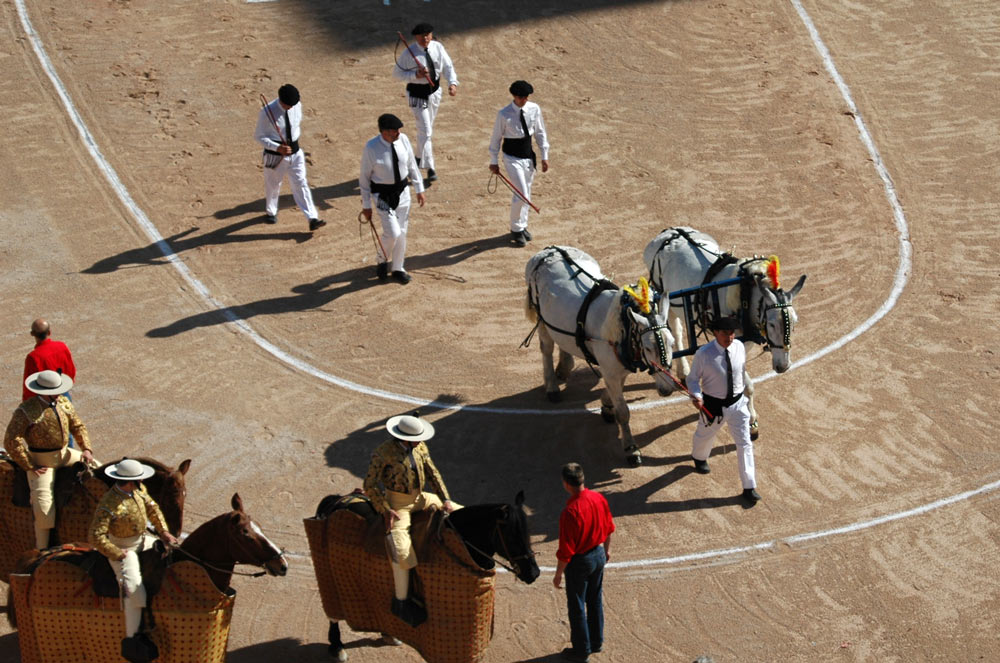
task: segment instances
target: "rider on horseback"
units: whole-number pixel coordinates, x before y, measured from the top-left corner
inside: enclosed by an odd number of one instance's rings
[[[389,419],[385,427],[395,439],[384,442],[374,451],[364,483],[365,492],[386,522],[388,552],[393,573],[395,595],[391,605],[392,613],[412,626],[417,626],[426,619],[426,611],[409,595],[410,570],[416,567],[417,560],[409,529],[412,512],[422,510],[437,508],[449,513],[462,507],[451,501],[441,475],[432,461],[424,441],[433,437],[435,431],[431,424],[415,416],[401,415]],[[430,481],[436,494],[423,492],[425,479]]]
[[[49,546],[50,531],[56,525],[56,508],[53,495],[56,469],[83,461],[95,468],[98,464],[93,457],[86,427],[77,415],[71,401],[63,395],[73,387],[73,379],[59,372],[47,370],[30,375],[25,381],[25,388],[37,395],[22,402],[13,414],[5,433],[4,448],[17,465],[27,473],[34,519],[36,549],[43,549]],[[71,432],[80,449],[68,447]]]
[[[146,592],[142,582],[138,555],[147,545],[146,523],[151,521],[162,540],[176,546],[177,540],[169,531],[159,506],[148,494],[141,482],[154,474],[154,468],[131,459],[124,459],[106,468],[105,473],[116,481],[98,504],[90,528],[89,541],[96,549],[107,557],[118,581],[124,602],[126,638],[134,637],[140,626],[142,608],[146,606]]]

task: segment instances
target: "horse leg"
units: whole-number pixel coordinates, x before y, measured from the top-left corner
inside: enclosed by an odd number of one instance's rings
[[[757,413],[754,406],[754,385],[748,372],[744,369],[744,392],[747,398],[748,409],[750,416],[750,437],[751,441],[756,441],[759,436],[759,423]]]
[[[556,376],[564,382],[569,378],[574,365],[574,359],[573,355],[565,351],[560,348],[560,354],[558,363],[556,367]]]
[[[614,404],[606,389],[601,392],[601,417],[607,424],[616,423],[615,408]]]
[[[605,392],[612,405],[615,419],[619,427],[623,449],[628,463],[634,467],[642,464],[641,454],[632,435],[629,424],[630,414],[623,392],[626,373],[622,372],[620,376],[611,376],[605,375],[606,388]],[[602,404],[602,414],[604,409]],[[604,399],[602,395],[602,403]]]
[[[675,315],[673,318],[672,330],[675,340],[675,348],[680,349],[684,349],[684,341],[685,327],[684,322],[681,316]],[[686,384],[686,379],[689,372],[689,366],[686,356],[676,358],[675,362],[676,378]]]
[[[328,632],[328,653],[338,661],[343,662],[348,660],[348,655],[341,639],[341,635],[338,622],[331,619]]]
[[[545,326],[541,325],[538,333],[540,350],[542,355],[543,375],[544,384],[547,397],[550,402],[560,402],[561,396],[553,365],[553,352],[555,348],[555,343]]]

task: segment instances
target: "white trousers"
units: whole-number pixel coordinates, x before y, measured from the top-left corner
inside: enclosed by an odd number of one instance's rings
[[[378,194],[374,195],[373,209],[378,215],[381,222],[382,230],[381,244],[387,255],[376,257],[379,262],[385,261],[391,263],[390,271],[404,271],[404,261],[407,238],[408,220],[411,203],[409,187],[400,194],[399,204],[396,209],[381,209],[378,205]]]
[[[306,176],[306,166],[304,150],[300,149],[298,152],[282,159],[274,169],[263,168],[265,183],[265,206],[267,214],[276,215],[278,210],[278,202],[280,189],[283,179],[288,176],[289,181],[294,200],[307,219],[313,219],[318,217]]]
[[[124,611],[126,637],[133,637],[138,630],[141,620],[141,613],[146,604],[147,597],[145,588],[143,584],[139,562],[138,553],[152,545],[153,538],[145,532],[135,537],[121,538],[109,534],[109,540],[126,554],[124,560],[108,560],[115,573],[120,589]]]
[[[753,444],[750,438],[750,416],[747,397],[743,397],[731,406],[723,408],[722,421],[716,420],[711,426],[705,424],[704,416],[700,417],[693,437],[692,448],[692,457],[697,460],[707,460],[710,455],[714,440],[723,423],[727,423],[737,449],[737,458],[739,474],[743,489],[756,488]]]
[[[509,181],[530,200],[531,196],[531,188],[536,169],[532,165],[531,158],[518,158],[503,154],[505,168]],[[512,194],[510,214],[510,230],[515,233],[526,229],[528,224],[528,215],[531,208],[516,194]]]
[[[71,465],[82,460],[82,454],[78,449],[67,446],[50,452],[29,452],[35,465],[51,469],[39,476],[32,471],[27,472],[27,476],[34,521],[36,548],[41,549],[48,547],[49,541],[49,530],[56,526],[56,510],[53,493],[56,469]]]
[[[416,141],[413,146],[415,157],[420,168],[434,168],[434,159],[431,139],[433,131],[433,126],[442,98],[442,89],[440,88],[428,97],[426,105],[420,100],[416,100],[416,105],[413,105],[414,100],[409,98],[411,111],[414,117],[416,130]]]

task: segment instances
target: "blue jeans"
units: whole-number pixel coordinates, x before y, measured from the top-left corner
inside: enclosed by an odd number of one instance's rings
[[[566,585],[567,603],[573,649],[579,654],[587,654],[602,647],[604,621],[602,599],[603,573],[606,562],[606,555],[603,545],[599,545],[587,553],[575,555],[565,568],[564,575]]]

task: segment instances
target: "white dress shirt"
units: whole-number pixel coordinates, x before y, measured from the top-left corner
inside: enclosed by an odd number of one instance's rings
[[[687,381],[688,388],[692,396],[703,400],[703,393],[721,399],[726,399],[728,389],[726,367],[724,355],[726,351],[714,340],[708,344],[699,348],[693,359]],[[744,389],[744,373],[746,354],[744,343],[734,339],[728,349],[732,369],[734,394],[740,394]]]
[[[521,109],[512,102],[498,112],[490,142],[489,151],[491,156],[490,165],[497,165],[503,138],[524,138],[525,134],[520,119],[520,112],[524,110],[525,122],[529,131],[529,135],[533,136],[541,152],[540,159],[544,161],[548,161],[549,146],[541,110],[538,104],[528,100]]]
[[[265,149],[276,151],[286,139],[285,111],[281,106],[278,98],[267,104],[267,109],[263,108],[260,110],[254,136],[257,141],[263,145]],[[291,125],[291,141],[298,141],[301,134],[300,126],[302,115],[302,103],[297,103],[287,111],[288,119]],[[279,136],[267,112],[269,108],[281,133]]]
[[[426,61],[426,54],[429,54],[435,65],[435,72],[438,76],[440,81],[447,81],[449,85],[458,85],[459,82],[450,57],[440,42],[433,40],[428,45],[426,51],[418,45],[411,43],[410,48],[416,56],[416,62],[428,69]],[[426,84],[426,77],[418,75],[416,64],[408,49],[404,49],[397,63],[393,69],[393,76],[408,83]]]
[[[374,137],[366,143],[361,160],[359,179],[359,186],[362,197],[363,209],[371,209],[371,183],[391,184],[395,182],[392,159],[390,149],[395,148],[398,156],[400,179],[408,177],[416,193],[422,193],[424,189],[422,177],[417,165],[409,139],[405,134],[400,133],[398,139],[391,144],[384,140],[380,134]]]

